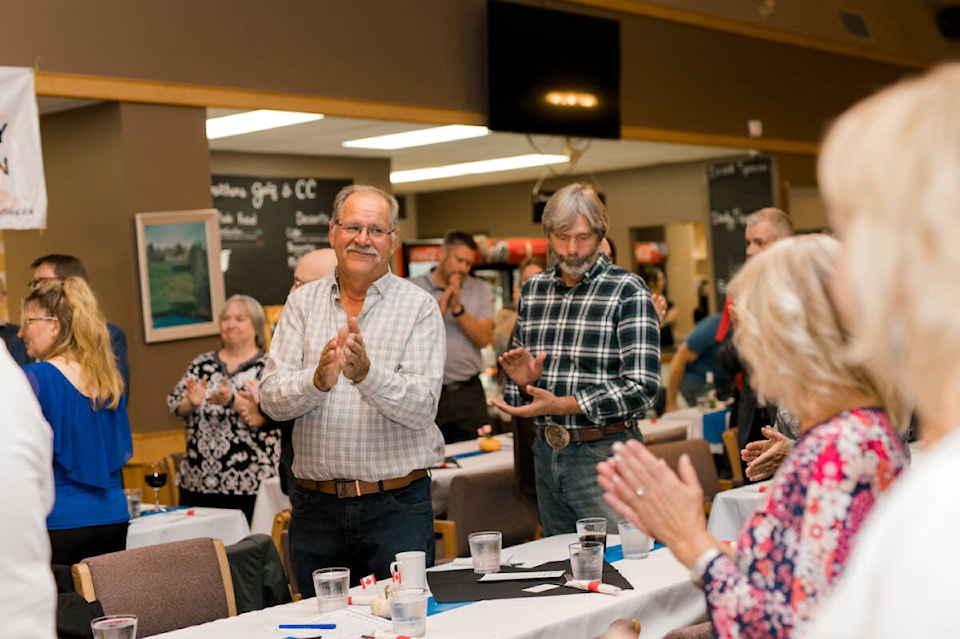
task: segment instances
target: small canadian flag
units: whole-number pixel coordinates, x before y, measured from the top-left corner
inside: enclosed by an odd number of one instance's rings
[[[360,579],[360,584],[363,590],[369,587],[375,587],[377,582],[374,574],[370,574]]]

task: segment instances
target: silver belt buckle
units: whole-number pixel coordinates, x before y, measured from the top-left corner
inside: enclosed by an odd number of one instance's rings
[[[571,434],[564,428],[556,424],[548,424],[544,430],[544,439],[551,448],[559,450],[569,446],[571,439]]]

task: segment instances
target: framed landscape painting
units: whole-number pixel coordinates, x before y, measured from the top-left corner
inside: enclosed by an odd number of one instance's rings
[[[224,303],[223,275],[220,266],[220,246],[218,212],[215,208],[189,211],[145,213],[136,214],[136,230],[145,338],[147,343],[182,339],[217,334],[219,330],[218,318]]]

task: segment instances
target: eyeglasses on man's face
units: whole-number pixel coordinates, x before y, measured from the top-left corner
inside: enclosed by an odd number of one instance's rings
[[[354,223],[348,224],[338,223],[336,224],[347,238],[351,239],[360,235],[363,231],[367,231],[367,236],[372,240],[381,240],[395,231],[395,229],[385,229],[376,225],[366,226]]]

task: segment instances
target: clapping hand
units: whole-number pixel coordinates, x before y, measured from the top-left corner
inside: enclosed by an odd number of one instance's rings
[[[342,344],[343,360],[343,375],[355,383],[361,382],[367,375],[370,365],[370,361],[366,353],[364,340],[359,328],[357,317],[348,317],[348,327],[341,329],[339,338]]]
[[[246,380],[244,383],[244,388],[237,393],[234,409],[238,412],[242,421],[249,426],[256,428],[262,426],[267,420],[265,416],[259,411],[259,398],[258,394],[259,380]]]
[[[226,377],[224,377],[220,386],[215,390],[210,393],[209,400],[210,404],[227,405],[233,397],[233,392],[229,385]]]
[[[203,402],[206,396],[206,388],[207,378],[204,377],[199,380],[189,376],[186,381],[185,392],[185,396],[192,409],[199,407]]]
[[[369,370],[370,362],[366,354],[364,341],[359,329],[357,317],[349,317],[347,326],[341,328],[337,336],[329,341],[322,350],[320,359],[314,374],[314,385],[320,390],[325,392],[330,390],[336,383],[341,372],[354,383],[358,383],[364,379]]]
[[[546,358],[546,353],[540,353],[535,357],[526,349],[521,347],[510,350],[501,355],[498,359],[499,364],[510,379],[522,390],[539,380],[542,375],[544,362]]]
[[[741,459],[747,463],[746,474],[751,481],[761,481],[773,476],[792,448],[792,440],[776,429],[768,425],[764,427],[761,432],[767,439],[748,443],[741,452]]]

